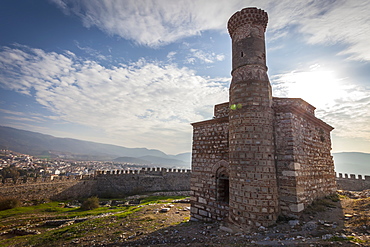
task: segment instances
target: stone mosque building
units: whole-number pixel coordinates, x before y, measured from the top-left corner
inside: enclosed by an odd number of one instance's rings
[[[193,123],[192,171],[191,180],[191,218],[205,221],[214,220],[222,221],[244,228],[274,225],[278,216],[297,217],[315,199],[331,194],[336,191],[334,165],[331,153],[331,142],[330,133],[334,128],[314,116],[315,107],[300,98],[281,98],[273,97],[267,72],[265,46],[265,32],[269,16],[265,11],[255,8],[246,8],[235,13],[228,21],[228,29],[232,42],[232,77],[229,93],[229,102],[215,105],[213,119]]]

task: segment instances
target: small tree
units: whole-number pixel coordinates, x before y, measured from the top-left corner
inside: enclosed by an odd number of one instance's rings
[[[98,197],[94,196],[95,197],[91,197],[87,199],[82,203],[81,208],[83,210],[91,210],[99,207],[99,201]]]
[[[4,184],[5,179],[8,178],[12,178],[12,179],[15,185],[20,175],[19,170],[15,167],[11,166],[13,167],[7,167],[2,169],[1,172],[3,182]]]
[[[14,208],[19,207],[21,203],[19,199],[11,197],[0,197],[0,211]]]

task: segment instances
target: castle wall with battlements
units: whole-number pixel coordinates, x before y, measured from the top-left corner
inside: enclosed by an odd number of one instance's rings
[[[188,191],[190,187],[190,177],[191,175],[190,170],[181,169],[152,168],[144,168],[142,170],[126,171],[97,172],[95,178],[97,184],[95,194],[100,197],[120,197],[130,195],[139,194],[147,192],[168,191]]]
[[[360,191],[370,189],[370,176],[368,175],[357,175],[357,178],[355,174],[345,174],[339,173],[336,179],[337,187],[340,190]]]
[[[22,200],[26,201],[50,199],[61,200],[86,198],[91,196],[98,195],[98,188],[101,181],[105,181],[99,190],[101,195],[110,195],[116,197],[120,194],[122,195],[122,191],[117,192],[117,188],[114,183],[124,180],[127,183],[131,183],[134,179],[138,180],[138,176],[144,177],[146,173],[152,174],[160,176],[170,170],[163,168],[152,169],[117,171],[98,171],[94,176],[80,176],[58,177],[51,180],[50,177],[46,178],[30,179],[26,180],[20,177],[15,185],[11,179],[7,179],[5,183],[0,183],[0,197],[16,197]],[[339,173],[336,179],[337,188],[340,190],[346,190],[357,191],[370,189],[370,176],[366,175],[344,174]],[[171,170],[171,172],[176,173],[174,176],[163,176],[163,180],[169,179],[161,185],[172,183],[172,178],[176,178],[178,184],[182,185],[175,188],[164,188],[157,187],[157,191],[169,191],[169,189],[173,189],[173,191],[190,191],[190,180],[191,172],[188,170]],[[220,220],[223,216],[227,215],[228,204],[219,207],[215,204],[207,206],[200,204],[206,201],[210,201],[218,195],[212,194],[208,197],[202,197],[201,194],[192,195],[196,198],[200,197],[203,199],[198,199],[199,203],[198,207],[203,210],[202,214],[206,214],[211,211],[214,216],[218,211],[221,216],[215,220]],[[125,186],[124,195],[130,195],[138,193],[154,192],[151,188],[149,191],[129,190],[135,187],[131,186]],[[146,187],[157,186],[158,179],[146,180]],[[212,183],[207,187],[210,192],[218,184]],[[221,162],[218,167],[219,168],[226,164]],[[210,169],[208,174],[213,174]],[[107,185],[107,180],[112,183]]]
[[[189,191],[190,187],[190,170],[180,169],[152,168],[144,168],[140,170],[124,170],[102,171],[96,171],[94,175],[88,176],[64,176],[27,178],[19,177],[15,184],[11,178],[5,180],[4,183],[0,183],[0,197],[16,197],[25,201],[49,199],[61,200],[86,198],[91,196],[106,197],[123,197],[129,195],[140,194],[149,192],[170,191]]]

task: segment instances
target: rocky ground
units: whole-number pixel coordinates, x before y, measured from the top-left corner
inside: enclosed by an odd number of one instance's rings
[[[357,192],[339,191],[340,201],[329,199],[319,201],[307,210],[305,214],[298,220],[289,220],[284,222],[280,222],[275,226],[268,228],[261,227],[254,232],[245,233],[239,232],[229,232],[228,229],[217,223],[188,222],[162,229],[143,236],[139,236],[134,239],[125,241],[121,246],[370,246],[370,191]],[[171,211],[167,216],[171,218],[176,211]],[[114,243],[108,246],[115,246]]]
[[[35,236],[33,240],[20,239],[3,243],[7,246],[311,246],[370,246],[370,191],[356,192],[338,191],[339,198],[333,197],[318,201],[310,207],[299,220],[285,220],[269,228],[260,227],[253,232],[231,232],[217,222],[209,223],[189,221],[190,215],[189,202],[185,200],[156,202],[146,205],[139,205],[135,208],[135,212],[124,217],[116,215],[103,215],[98,219],[87,219],[83,222],[68,227],[60,226],[58,231],[54,229],[52,236],[45,233]],[[41,232],[46,230],[39,228]],[[35,239],[39,236],[40,240]]]

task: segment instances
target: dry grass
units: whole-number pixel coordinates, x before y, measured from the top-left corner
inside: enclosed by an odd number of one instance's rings
[[[168,207],[174,198],[167,198],[151,197],[141,201],[140,205],[107,208],[103,207],[88,211],[83,211],[76,209],[59,208],[57,203],[49,203],[39,208],[34,206],[30,210],[22,207],[15,209],[9,210],[9,216],[2,219],[10,220],[11,224],[3,225],[3,231],[12,227],[26,226],[31,229],[39,230],[42,234],[10,238],[0,237],[0,246],[94,246],[185,246],[189,245],[194,246],[256,246],[252,241],[259,236],[251,234],[249,239],[240,235],[235,235],[220,231],[218,223],[189,222],[190,213],[188,209],[189,203],[174,203],[170,211],[162,214],[159,210],[164,207]],[[319,224],[318,230],[333,234],[333,238],[329,240],[322,240],[320,236],[310,243],[296,239],[295,246],[337,246],[351,246],[356,243],[365,246],[369,243],[369,230],[367,226],[370,226],[369,215],[370,198],[355,199],[333,195],[315,202],[309,209],[306,222],[312,220],[317,222],[321,220],[328,222],[338,222],[338,227],[329,229],[325,226]],[[36,218],[38,223],[67,216],[88,217],[86,221],[66,226],[56,227],[47,227],[28,223]],[[282,223],[289,227],[285,230],[275,225],[284,238],[294,233],[288,223]],[[343,233],[350,237],[346,239],[334,237],[336,232]],[[344,214],[353,215],[345,220]],[[274,234],[275,229],[268,229]]]

